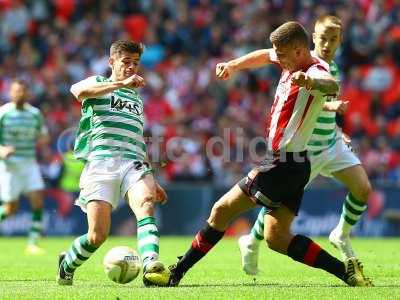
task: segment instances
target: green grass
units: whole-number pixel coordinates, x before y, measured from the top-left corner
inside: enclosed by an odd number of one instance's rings
[[[136,245],[135,238],[111,238],[76,272],[74,286],[70,287],[60,287],[55,282],[56,261],[58,253],[70,245],[72,238],[51,238],[43,240],[42,244],[47,250],[48,255],[37,257],[30,257],[23,254],[26,239],[22,238],[0,238],[0,299],[115,299],[229,299],[375,299],[400,299],[400,261],[398,253],[400,239],[355,239],[353,244],[365,266],[366,275],[372,277],[376,286],[372,288],[350,288],[336,278],[321,270],[311,268],[295,262],[285,256],[272,252],[262,245],[260,256],[260,266],[263,272],[255,281],[241,271],[239,252],[236,245],[236,239],[225,238],[201,261],[188,273],[177,288],[144,288],[140,276],[129,284],[119,285],[110,281],[103,272],[101,261],[106,251],[115,245]],[[183,253],[189,246],[192,237],[161,237],[161,258],[168,264],[173,263],[177,255]],[[320,243],[332,253],[337,254],[324,239],[318,239]]]

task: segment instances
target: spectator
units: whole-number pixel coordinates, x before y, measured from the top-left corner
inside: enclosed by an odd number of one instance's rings
[[[317,15],[328,12],[336,12],[345,26],[343,46],[336,60],[345,71],[342,75],[342,98],[350,101],[350,107],[344,118],[343,130],[351,135],[355,145],[359,144],[363,153],[362,158],[372,176],[378,180],[398,183],[400,146],[400,62],[399,58],[400,12],[398,1],[229,1],[159,1],[155,0],[125,1],[58,1],[15,1],[0,2],[0,102],[6,102],[9,82],[15,77],[23,77],[32,83],[32,104],[40,107],[46,116],[53,142],[49,149],[55,156],[57,139],[65,129],[76,126],[79,104],[75,103],[69,93],[70,84],[95,73],[107,75],[108,69],[106,45],[119,38],[131,38],[146,44],[141,71],[148,84],[143,91],[148,133],[164,141],[161,147],[149,147],[150,154],[161,149],[164,154],[171,138],[182,137],[180,144],[171,143],[171,153],[179,154],[180,160],[170,161],[160,174],[166,180],[213,180],[217,183],[231,185],[237,174],[249,168],[252,162],[246,150],[241,161],[235,160],[240,139],[236,130],[240,129],[247,148],[255,137],[263,137],[262,126],[272,99],[269,88],[278,78],[278,72],[273,67],[242,75],[226,85],[215,82],[214,67],[216,61],[239,56],[256,48],[267,47],[267,36],[277,25],[288,19],[298,19],[308,28]],[[210,138],[216,136],[223,138],[226,127],[231,129],[226,142],[232,156],[226,159],[205,156],[205,147]],[[222,151],[216,147],[213,151]]]

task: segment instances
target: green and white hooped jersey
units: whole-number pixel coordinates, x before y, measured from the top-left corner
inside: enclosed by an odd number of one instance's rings
[[[24,104],[22,109],[17,109],[15,103],[10,102],[0,107],[0,145],[5,146],[13,146],[16,152],[6,159],[6,161],[15,163],[36,160],[36,144],[38,136],[42,134],[47,134],[47,129],[44,124],[44,119],[39,109],[27,103]]]
[[[143,138],[144,120],[144,115],[143,102],[140,96],[134,89],[120,88],[108,94],[94,98],[83,99],[81,111],[81,117],[75,143],[74,151],[76,158],[85,161],[91,161],[95,159],[101,159],[113,157],[117,157],[142,161],[146,158],[146,145]],[[102,76],[93,76],[80,83],[86,83],[91,81],[102,82],[110,82],[111,80]]]
[[[319,155],[325,150],[331,148],[335,144],[339,134],[337,130],[336,119],[336,112],[322,110],[318,118],[314,129],[311,137],[307,145],[307,151],[312,155]],[[330,74],[338,81],[340,80],[338,66],[333,60],[329,66]],[[331,101],[335,101],[338,99],[335,97],[327,97],[326,102]]]

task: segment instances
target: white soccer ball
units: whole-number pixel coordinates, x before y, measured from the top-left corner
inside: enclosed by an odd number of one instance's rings
[[[125,246],[119,246],[115,247],[108,251],[104,258],[103,263],[105,272],[109,278],[113,281],[117,283],[123,284],[127,283],[131,281],[137,277],[141,269],[141,265],[140,258],[135,250],[129,247]]]

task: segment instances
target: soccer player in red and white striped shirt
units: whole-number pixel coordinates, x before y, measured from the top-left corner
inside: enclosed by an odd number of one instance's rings
[[[176,265],[170,267],[170,274],[168,280],[159,276],[150,274],[146,279],[158,285],[178,285],[184,274],[196,263],[222,238],[229,223],[241,213],[258,205],[264,206],[270,211],[265,216],[265,238],[270,248],[304,264],[323,269],[339,278],[351,286],[366,286],[370,283],[364,278],[361,268],[355,259],[347,259],[344,263],[332,256],[310,239],[302,235],[293,235],[290,230],[291,224],[300,207],[303,191],[310,175],[310,163],[307,157],[306,147],[324,103],[324,96],[337,93],[339,89],[338,83],[329,73],[327,64],[311,56],[309,46],[308,33],[298,22],[286,22],[270,34],[273,49],[258,50],[228,62],[218,64],[216,68],[217,78],[225,80],[231,78],[236,71],[261,67],[270,64],[278,64],[283,69],[267,124],[267,136],[270,154],[260,165],[254,169],[219,200],[214,205],[205,227],[197,233],[188,251],[179,260]]]
[[[372,188],[367,175],[360,161],[345,140],[345,136],[337,126],[335,119],[337,114],[342,114],[347,108],[347,101],[341,101],[334,97],[327,96],[324,107],[318,118],[312,135],[307,145],[307,149],[311,165],[311,174],[307,187],[319,174],[326,177],[333,177],[342,183],[349,191],[344,201],[339,222],[329,235],[329,240],[340,252],[344,260],[351,257],[356,257],[350,242],[350,230],[357,222],[367,208],[367,200]],[[336,80],[340,79],[338,67],[333,59],[342,39],[343,26],[340,19],[332,15],[322,15],[316,19],[313,36],[314,48],[312,55],[322,59],[330,64],[330,73]],[[264,216],[267,210],[263,206],[249,234],[241,236],[238,240],[242,261],[242,268],[248,275],[256,275],[258,271],[258,252],[260,243],[264,238]]]

